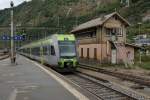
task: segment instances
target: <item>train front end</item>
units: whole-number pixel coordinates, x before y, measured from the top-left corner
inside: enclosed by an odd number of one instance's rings
[[[60,57],[59,58],[58,64],[61,70],[61,71],[66,72],[74,71],[77,67],[78,62],[77,58],[76,45],[76,40],[74,36],[75,35],[59,35],[58,38],[59,54]]]

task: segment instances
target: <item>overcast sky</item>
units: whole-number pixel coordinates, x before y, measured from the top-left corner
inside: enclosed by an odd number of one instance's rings
[[[9,8],[10,6],[10,2],[11,0],[4,0],[0,0],[0,9]],[[32,1],[30,0],[13,0],[11,1],[14,1],[14,5],[17,6],[19,4],[20,4],[24,1]]]

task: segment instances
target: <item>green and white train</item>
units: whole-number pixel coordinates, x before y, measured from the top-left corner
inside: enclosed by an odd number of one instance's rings
[[[55,34],[43,39],[39,40],[39,41],[28,44],[20,48],[19,51],[21,54],[36,60],[41,62],[43,64],[48,64],[50,65],[58,71],[64,72],[73,71],[76,69],[78,62],[77,58],[76,45],[76,40],[74,36],[75,35],[69,34]]]

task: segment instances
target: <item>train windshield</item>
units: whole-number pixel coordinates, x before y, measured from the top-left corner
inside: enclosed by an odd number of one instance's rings
[[[60,57],[75,57],[76,55],[75,41],[59,41]]]

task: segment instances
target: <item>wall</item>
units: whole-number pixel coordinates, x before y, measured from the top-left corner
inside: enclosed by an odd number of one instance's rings
[[[117,42],[124,43],[126,42],[126,28],[124,24],[125,23],[122,23],[119,19],[117,20],[112,17],[113,18],[111,18],[107,21],[105,22],[102,28],[102,41],[106,42],[107,40],[111,40],[111,36],[107,36],[106,33],[106,28],[121,28],[122,34],[122,36],[117,36]]]
[[[134,47],[129,46],[125,46],[122,45],[118,46],[117,47],[117,62],[119,63],[126,62],[130,60],[134,60]],[[129,51],[130,52],[130,56],[131,57],[127,56]]]
[[[90,59],[94,59],[94,48],[98,49],[97,50],[97,60],[102,60],[100,59],[105,60],[107,59],[107,48],[106,44],[101,44],[103,45],[99,44],[82,44],[84,45],[79,45],[78,51],[79,53],[80,58],[81,56],[81,48],[83,48],[83,58],[87,58],[87,48],[89,48],[89,57]]]
[[[96,43],[96,38],[84,38],[82,39],[78,39],[78,43],[81,44],[89,44]]]

